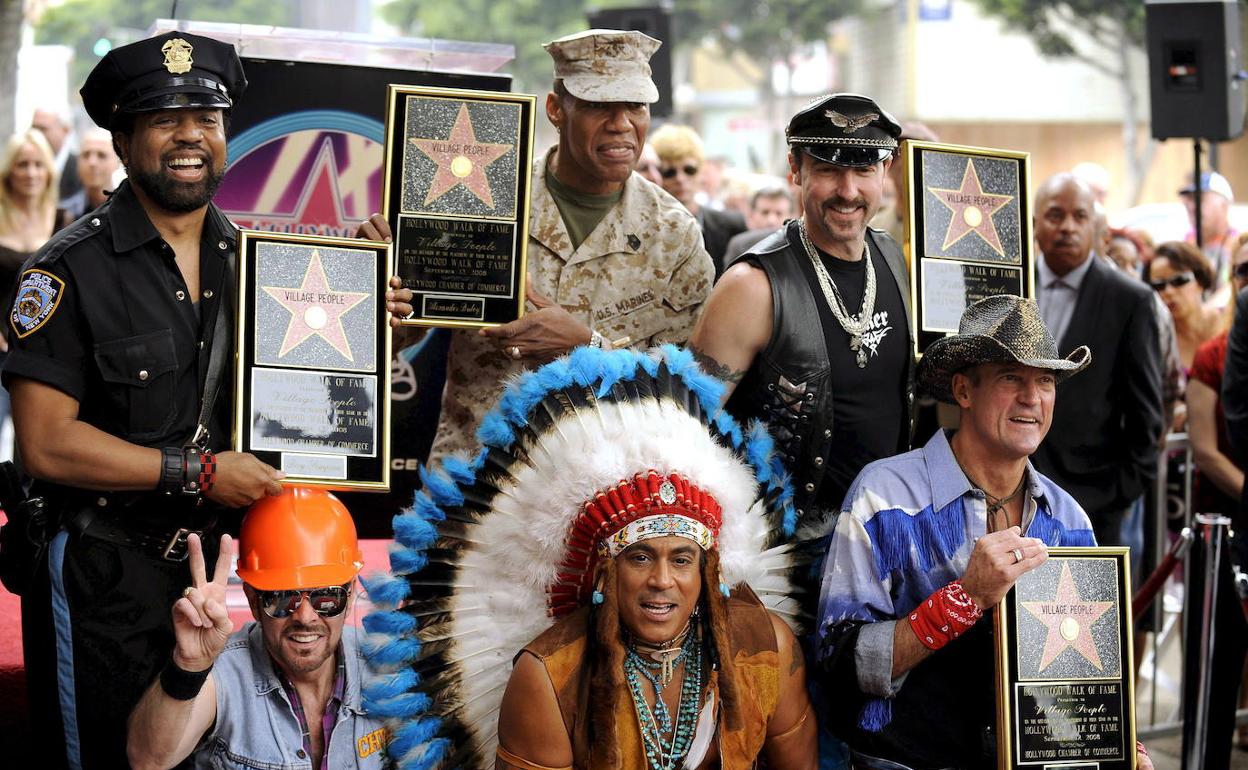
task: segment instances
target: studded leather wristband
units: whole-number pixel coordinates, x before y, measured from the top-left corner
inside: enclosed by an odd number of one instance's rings
[[[178,494],[182,492],[185,475],[185,460],[183,450],[177,447],[165,447],[161,449],[162,455],[162,471],[158,489],[167,494]]]
[[[184,475],[181,481],[180,492],[185,495],[197,495],[201,493],[201,475],[203,468],[203,456],[201,450],[196,447],[187,447],[182,450],[185,460]]]

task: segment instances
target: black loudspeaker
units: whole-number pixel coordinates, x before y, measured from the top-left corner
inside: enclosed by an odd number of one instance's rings
[[[670,117],[673,110],[672,79],[672,48],[670,11],[661,7],[638,7],[634,8],[612,8],[593,11],[588,14],[589,27],[608,29],[637,30],[664,43],[651,58],[652,77],[659,91],[659,100],[651,106],[651,117]]]
[[[1243,132],[1245,100],[1239,52],[1241,45],[1239,10],[1235,0],[1202,2],[1190,0],[1146,0],[1147,49],[1148,53],[1153,138],[1162,139],[1182,137],[1224,141],[1235,138]]]

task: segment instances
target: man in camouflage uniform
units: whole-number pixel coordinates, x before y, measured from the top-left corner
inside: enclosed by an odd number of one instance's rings
[[[546,115],[559,133],[559,144],[534,164],[528,253],[530,309],[522,319],[496,328],[453,334],[440,422],[433,450],[435,455],[473,448],[475,431],[488,407],[496,401],[506,377],[543,363],[579,345],[644,347],[667,342],[683,344],[692,332],[695,315],[711,289],[714,271],[696,222],[677,201],[633,172],[649,128],[649,105],[659,98],[647,61],[661,43],[636,31],[592,30],[556,40],[544,46],[555,61],[555,89],[546,97]]]

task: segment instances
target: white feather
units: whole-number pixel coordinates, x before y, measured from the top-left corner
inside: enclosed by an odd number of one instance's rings
[[[706,755],[717,732],[717,707],[714,688],[709,692],[707,700],[700,712],[696,729],[689,750],[684,759],[683,766],[686,770],[692,770],[700,766]]]
[[[493,757],[497,744],[495,719],[515,654],[552,624],[546,595],[566,554],[568,530],[586,502],[602,491],[651,468],[661,474],[680,473],[714,496],[724,512],[718,544],[724,580],[733,585],[747,581],[765,600],[794,614],[786,599],[789,588],[785,569],[790,563],[787,548],[765,549],[769,526],[752,469],[729,448],[718,443],[703,424],[674,402],[649,399],[631,403],[598,403],[595,417],[578,413],[563,417],[519,455],[541,458],[535,465],[520,460],[509,469],[511,479],[502,483],[482,526],[472,528],[479,547],[464,551],[459,575],[472,577],[473,586],[458,586],[450,604],[452,648],[447,653],[463,670],[458,717],[467,726],[480,756]],[[713,710],[704,709],[699,722],[712,719],[707,744],[714,734]]]

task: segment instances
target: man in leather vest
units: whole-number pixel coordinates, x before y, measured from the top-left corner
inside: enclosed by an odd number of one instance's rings
[[[793,478],[799,521],[820,523],[840,507],[851,482],[866,463],[904,451],[909,443],[913,397],[913,347],[910,337],[908,280],[901,251],[889,236],[866,225],[880,208],[883,185],[902,128],[869,97],[837,93],[812,102],[793,117],[786,130],[791,173],[800,190],[800,218],[754,246],[726,271],[712,293],[689,343],[705,369],[728,384],[727,411],[740,420],[758,416],[769,425]]]

